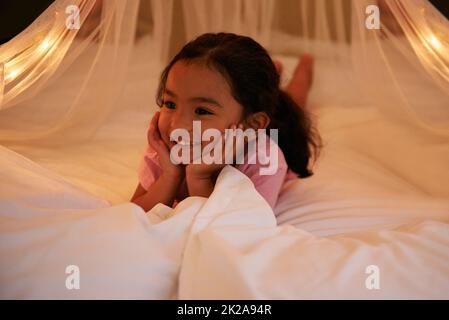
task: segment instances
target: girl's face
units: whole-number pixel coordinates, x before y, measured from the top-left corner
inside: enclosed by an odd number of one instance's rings
[[[174,64],[168,73],[158,125],[163,140],[168,146],[172,147],[175,143],[170,141],[170,134],[173,130],[178,128],[185,129],[189,132],[191,141],[193,138],[193,121],[201,121],[201,133],[205,130],[211,128],[219,129],[223,134],[225,129],[230,128],[233,124],[238,125],[243,117],[243,107],[232,97],[230,88],[227,82],[219,72],[215,71],[201,63],[195,62],[187,63],[181,60]],[[210,142],[202,142],[203,147]]]

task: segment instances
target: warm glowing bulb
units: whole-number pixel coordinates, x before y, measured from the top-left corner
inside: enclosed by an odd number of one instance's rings
[[[50,47],[50,43],[46,38],[41,44],[39,48],[40,48],[40,50],[44,51],[48,49]]]
[[[437,50],[441,50],[442,46],[441,42],[440,41],[435,35],[431,35],[429,39],[430,44]]]
[[[12,80],[17,77],[17,76],[19,72],[17,70],[13,70],[9,72],[6,78],[9,80]]]

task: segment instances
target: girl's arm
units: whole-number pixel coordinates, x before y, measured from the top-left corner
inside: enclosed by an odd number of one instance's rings
[[[131,202],[135,199],[141,196],[147,192],[146,189],[144,189],[141,183],[138,183],[138,184],[134,193],[130,200]]]
[[[179,177],[171,176],[162,174],[149,188],[146,192],[140,185],[144,192],[142,195],[133,196],[132,202],[138,205],[146,212],[153,208],[156,204],[161,203],[171,207],[173,203],[175,198],[182,179]],[[136,189],[136,195],[138,192]]]
[[[147,135],[149,145],[155,150],[160,158],[160,164],[162,169],[162,173],[156,181],[154,181],[146,191],[142,186],[138,187],[131,201],[141,207],[147,212],[157,204],[162,203],[171,207],[177,194],[178,189],[184,177],[185,168],[183,166],[173,164],[170,159],[170,151],[168,147],[161,138],[158,126],[159,112],[156,112],[152,119]]]

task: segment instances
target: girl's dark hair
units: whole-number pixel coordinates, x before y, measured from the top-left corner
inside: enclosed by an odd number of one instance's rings
[[[230,33],[206,33],[186,44],[162,72],[159,87],[157,93],[157,103],[161,104],[169,71],[177,61],[200,61],[218,71],[228,82],[234,99],[243,106],[245,117],[252,113],[264,111],[270,118],[270,123],[267,129],[278,129],[278,144],[283,152],[289,168],[303,178],[313,174],[309,169],[309,161],[312,157],[316,160],[321,145],[320,138],[312,124],[309,114],[305,109],[297,105],[290,96],[279,88],[280,78],[271,58],[265,49],[251,38]]]

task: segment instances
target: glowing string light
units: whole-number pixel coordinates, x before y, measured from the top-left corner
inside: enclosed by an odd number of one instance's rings
[[[8,72],[6,77],[4,78],[10,81],[14,80],[18,75],[19,74],[18,70],[12,70]]]
[[[40,44],[39,49],[41,51],[45,51],[50,47],[50,43],[48,39],[46,39]]]
[[[443,46],[439,39],[434,35],[431,35],[428,40],[432,47],[437,50],[441,50]]]

